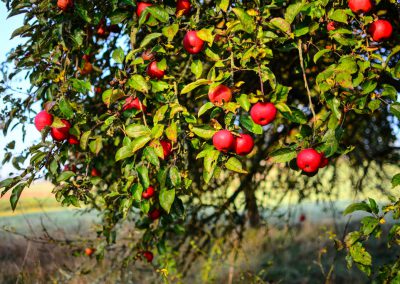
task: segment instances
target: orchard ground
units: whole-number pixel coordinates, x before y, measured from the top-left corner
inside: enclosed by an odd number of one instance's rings
[[[267,190],[271,193],[264,196],[264,214],[265,225],[245,233],[243,244],[227,256],[221,255],[220,249],[224,244],[216,240],[211,253],[199,252],[202,256],[192,264],[188,274],[184,276],[183,283],[228,283],[232,278],[232,283],[262,283],[282,281],[281,283],[322,283],[334,261],[334,268],[331,283],[365,283],[369,281],[356,267],[347,270],[343,251],[338,253],[343,256],[337,257],[331,238],[332,234],[343,235],[344,229],[348,232],[357,228],[360,215],[352,215],[351,222],[340,213],[353,200],[365,200],[366,196],[375,198],[383,205],[386,201],[381,190],[370,188],[366,191],[358,192],[345,183],[346,175],[352,174],[344,161],[338,178],[342,178],[340,192],[347,192],[331,203],[328,195],[325,200],[312,198],[306,203],[297,204],[298,197],[293,194],[284,197],[284,205],[281,212],[268,210],[281,196],[278,189],[271,189],[264,185],[263,195]],[[66,209],[57,204],[52,193],[52,184],[45,182],[39,182],[23,192],[19,207],[14,213],[10,213],[8,197],[0,198],[0,283],[15,283],[18,279],[23,283],[45,283],[49,281],[67,281],[67,283],[92,283],[96,281],[114,282],[118,280],[124,283],[162,283],[160,274],[154,271],[152,266],[141,260],[121,272],[112,269],[112,250],[102,263],[97,264],[95,258],[86,256],[83,251],[97,238],[93,232],[99,217],[95,212],[83,214],[85,209]],[[394,251],[392,256],[379,253],[385,245],[384,241],[373,241],[368,248],[374,256],[375,265],[386,262],[400,252]],[[58,241],[79,241],[75,244],[57,244]],[[382,188],[389,188],[390,178],[382,183]],[[123,244],[123,235],[129,224],[118,235]],[[300,221],[300,214],[305,214],[305,221]],[[399,169],[387,167],[389,173]],[[331,171],[328,167],[325,173],[328,177]],[[330,194],[335,194],[336,188]],[[386,220],[388,224],[392,221]]]

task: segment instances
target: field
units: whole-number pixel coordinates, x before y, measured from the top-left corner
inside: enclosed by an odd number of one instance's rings
[[[78,245],[67,245],[64,241],[91,239],[97,237],[88,231],[95,223],[98,217],[94,214],[80,215],[81,211],[68,209],[58,206],[51,194],[51,185],[46,183],[36,185],[25,192],[21,199],[19,208],[15,213],[10,212],[7,198],[1,199],[0,237],[2,241],[0,247],[0,283],[46,283],[51,282],[74,283],[113,283],[117,281],[124,283],[161,283],[161,278],[150,266],[140,263],[134,267],[129,267],[122,273],[110,270],[111,261],[108,257],[98,265],[95,259],[83,255],[85,243],[80,241]],[[243,242],[232,255],[225,258],[217,252],[223,249],[223,244],[217,244],[211,253],[198,258],[187,275],[183,278],[182,283],[323,283],[333,263],[335,268],[328,283],[367,283],[368,279],[355,268],[348,270],[344,261],[344,252],[337,256],[330,237],[335,228],[342,232],[345,226],[345,219],[340,218],[334,223],[330,212],[326,212],[323,205],[309,204],[303,210],[309,218],[302,223],[296,221],[297,215],[290,229],[284,224],[277,223],[255,230],[249,230]],[[389,260],[391,256],[379,255],[383,243],[376,241],[368,248],[378,256],[378,262]]]

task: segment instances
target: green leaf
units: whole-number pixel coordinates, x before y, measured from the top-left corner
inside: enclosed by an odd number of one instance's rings
[[[365,249],[360,242],[357,242],[351,246],[350,249],[350,254],[354,261],[354,262],[359,263],[364,265],[369,266],[372,264],[372,260],[371,256]]]
[[[370,235],[375,229],[378,225],[379,223],[379,219],[371,216],[365,216],[361,221],[361,222],[363,225],[361,229],[364,235]]]
[[[289,5],[286,9],[285,16],[285,20],[290,24],[294,21],[295,17],[300,13],[302,8],[303,8],[304,4],[300,2],[297,3]]]
[[[17,185],[13,188],[10,198],[10,201],[13,212],[15,210],[20,197],[26,185],[25,183],[21,183]]]
[[[372,211],[370,207],[367,203],[363,202],[359,203],[355,203],[351,204],[344,210],[343,215],[347,215],[356,211],[364,211],[372,213],[370,212]]]
[[[169,42],[171,42],[179,30],[179,25],[177,24],[172,24],[172,25],[164,27],[162,30],[162,34],[167,37]]]
[[[142,183],[143,188],[147,188],[146,189],[150,186],[150,181],[148,173],[148,168],[146,166],[142,165],[138,167],[137,168],[138,175],[141,185]]]
[[[391,181],[392,187],[393,188],[394,188],[400,185],[400,173],[395,175],[394,175]]]
[[[166,113],[169,107],[168,105],[163,105],[165,106],[160,107],[156,112],[153,118],[154,123],[156,124],[161,121],[164,120],[165,116]]]
[[[240,124],[249,131],[255,134],[257,134],[261,135],[263,132],[263,130],[261,126],[257,124],[254,123],[254,122],[249,115],[245,114],[240,116]]]
[[[150,136],[151,132],[149,128],[147,126],[139,124],[132,124],[128,126],[125,131],[128,136],[132,138],[136,138],[142,136]]]
[[[347,21],[347,17],[346,10],[342,9],[336,9],[338,10],[334,10],[329,16],[330,19],[334,21],[344,23],[346,24],[348,20]]]
[[[270,153],[269,157],[271,157],[273,162],[278,163],[285,163],[290,161],[296,158],[297,154],[296,150],[289,148],[282,148],[276,150],[271,153]]]
[[[396,102],[396,103],[391,104],[390,108],[390,112],[398,118],[396,119],[400,119],[400,103]]]
[[[115,49],[112,54],[112,58],[114,59],[116,63],[123,64],[125,57],[125,55],[123,50],[120,46],[119,48]]]
[[[202,138],[207,140],[212,138],[216,131],[215,129],[210,126],[206,125],[205,126],[197,127],[192,127],[190,130],[196,135]]]
[[[102,95],[102,99],[103,101],[107,106],[108,107],[115,102],[120,99],[125,95],[123,91],[119,89],[107,89]]]
[[[163,209],[168,213],[169,213],[172,205],[175,199],[175,189],[167,190],[166,188],[162,188],[160,192],[159,197],[160,204]]]
[[[285,19],[278,17],[270,20],[270,23],[274,26],[276,27],[285,33],[288,34],[291,32],[291,28],[290,23],[288,23]]]
[[[59,104],[60,111],[62,112],[65,118],[69,119],[73,117],[74,113],[74,112],[68,100],[63,97],[60,101]]]
[[[87,92],[91,91],[92,87],[90,82],[81,80],[74,78],[70,80],[72,83],[72,87],[74,91],[84,94],[89,93]]]
[[[233,171],[240,173],[242,173],[247,174],[248,172],[247,171],[243,169],[242,163],[237,158],[233,157],[231,157],[225,164],[226,168]]]
[[[91,134],[91,130],[84,132],[81,137],[80,140],[80,146],[82,150],[86,150],[89,139]]]
[[[199,79],[201,77],[203,70],[203,65],[201,60],[194,60],[191,65],[191,70],[194,75],[195,75],[196,79]]]
[[[132,146],[130,145],[126,146],[124,146],[118,149],[116,153],[115,160],[116,162],[130,157],[134,155],[133,151],[132,150]]]
[[[133,88],[133,89],[147,94],[149,90],[149,86],[147,82],[144,78],[144,77],[138,74],[135,74],[129,79],[127,83],[129,87]]]
[[[157,169],[160,165],[159,159],[154,149],[150,147],[146,147],[143,152],[143,157],[153,165],[157,167]]]
[[[350,247],[361,238],[362,234],[360,232],[356,231],[355,231],[347,234],[344,240],[346,245],[346,247]]]
[[[63,171],[57,178],[57,182],[60,182],[65,181],[72,177],[76,175],[74,172],[70,171]]]
[[[230,5],[230,0],[220,0],[219,3],[219,8],[225,12],[227,12],[228,9]]]
[[[169,178],[171,182],[174,187],[180,187],[181,185],[181,176],[179,170],[176,166],[172,166],[169,171]]]
[[[256,27],[255,22],[254,22],[252,17],[244,10],[241,8],[232,8],[232,10],[238,18],[242,26],[244,31],[248,33],[252,33],[255,31]]]
[[[159,38],[162,34],[160,33],[150,33],[152,34],[147,34],[143,40],[141,41],[140,46],[140,47],[144,47],[150,43],[153,39]]]
[[[291,108],[291,112],[281,112],[282,115],[288,120],[294,123],[302,124],[306,124],[307,122],[307,118],[303,112],[295,108]]]
[[[214,40],[214,35],[213,37],[212,32],[214,28],[212,27],[213,28],[205,29],[205,28],[198,31],[197,32],[197,36],[204,41],[208,42],[208,43],[212,44]]]
[[[211,102],[207,102],[206,104],[202,105],[198,112],[198,117],[202,116],[203,114],[214,107],[214,104]]]
[[[204,166],[203,177],[206,183],[210,183],[209,182],[214,174],[215,170],[217,166],[218,159],[220,155],[220,152],[217,150],[213,150],[215,149],[208,151],[208,155],[205,156],[204,161]]]
[[[164,23],[168,22],[169,20],[169,15],[167,11],[161,7],[159,6],[154,6],[148,7],[146,9],[154,18]]]
[[[314,56],[313,59],[314,63],[318,63],[316,62],[325,54],[330,52],[332,50],[328,49],[321,49],[323,50],[319,50]]]
[[[143,137],[139,137],[133,140],[130,145],[133,154],[134,153],[136,152],[145,146],[151,139],[151,137],[149,136],[141,136]]]
[[[242,94],[237,98],[236,99],[236,100],[245,111],[249,111],[251,106],[250,99],[249,101],[248,95],[244,94]]]
[[[134,184],[131,189],[131,193],[134,199],[139,201],[140,199],[141,201],[142,196],[143,188],[141,184]]]

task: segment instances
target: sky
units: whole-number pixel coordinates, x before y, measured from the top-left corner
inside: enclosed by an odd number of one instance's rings
[[[12,32],[19,27],[22,26],[23,20],[23,16],[20,15],[7,19],[8,13],[4,3],[0,1],[0,24],[1,28],[0,37],[0,62],[4,62],[9,51],[24,40],[20,38],[15,38],[10,40]],[[28,134],[24,143],[22,140],[22,132],[21,127],[17,127],[12,131],[8,133],[7,137],[4,137],[2,132],[0,132],[0,163],[3,158],[5,152],[4,149],[7,144],[15,139],[16,143],[15,153],[19,153],[34,143],[33,141],[40,139],[40,134],[35,129],[33,125],[27,126]],[[15,174],[15,169],[10,165],[0,165],[0,179],[5,177],[14,172]],[[18,85],[18,87],[26,88],[29,86],[27,81],[19,81],[13,83]]]

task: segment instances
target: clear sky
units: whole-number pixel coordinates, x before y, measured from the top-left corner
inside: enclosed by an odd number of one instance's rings
[[[8,13],[4,3],[0,1],[0,24],[1,28],[0,37],[0,62],[4,62],[9,51],[23,41],[23,39],[19,38],[10,39],[12,32],[18,27],[22,26],[23,20],[23,16],[20,15],[7,19]],[[14,152],[16,153],[20,152],[32,144],[34,140],[40,139],[40,134],[36,131],[32,125],[28,127],[28,134],[24,143],[22,140],[22,132],[20,127],[17,127],[5,137],[4,137],[2,132],[0,132],[0,161],[3,159],[5,146],[11,141],[16,140],[16,147]],[[4,178],[10,173],[15,172],[15,169],[10,165],[6,165],[2,166],[0,163],[0,179]],[[16,86],[24,88],[29,87],[29,83],[25,80],[21,81],[19,80],[12,83]],[[1,99],[0,104],[2,104]]]

